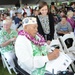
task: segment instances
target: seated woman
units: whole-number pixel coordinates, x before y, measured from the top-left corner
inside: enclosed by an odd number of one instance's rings
[[[13,42],[14,42],[17,36],[17,32],[11,29],[10,29],[12,22],[12,20],[11,19],[7,20],[7,19],[3,21],[3,28],[0,32],[0,46],[1,52],[5,57],[7,60],[9,64],[12,68],[14,67],[13,58],[15,57],[14,50]]]
[[[74,32],[75,26],[75,22],[73,18],[72,19],[73,15],[73,12],[72,11],[68,11],[67,14],[67,20],[70,24]]]
[[[33,75],[44,75],[46,71],[45,70],[45,66],[46,62],[50,61],[48,60],[53,60],[57,58],[59,55],[59,49],[56,49],[52,52],[51,53],[47,51],[46,43],[43,37],[38,33],[37,34],[38,28],[37,30],[38,26],[36,20],[36,18],[32,17],[28,17],[24,19],[23,20],[23,30],[20,31],[15,43],[15,52],[18,59],[18,62],[19,66],[30,74]]]
[[[56,27],[56,31],[58,35],[59,36],[63,36],[65,34],[72,32],[72,28],[70,24],[70,23],[67,22],[67,17],[66,16],[62,16],[61,22],[58,23]]]

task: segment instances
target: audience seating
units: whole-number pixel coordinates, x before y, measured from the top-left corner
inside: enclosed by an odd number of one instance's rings
[[[75,39],[73,31],[72,33],[68,34],[63,35],[65,36],[60,36],[59,39],[63,47],[64,52],[70,56],[74,61],[70,66],[70,68],[71,68],[73,72],[75,72],[74,67],[75,69],[74,65],[75,67],[75,56],[74,58],[75,54],[75,40],[74,42]]]
[[[13,68],[8,64],[7,60],[2,53],[1,56],[3,64],[4,69],[6,67],[9,73],[12,74],[11,68],[17,75],[16,69],[15,71],[15,68]]]

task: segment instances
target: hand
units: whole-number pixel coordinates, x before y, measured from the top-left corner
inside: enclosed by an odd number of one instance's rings
[[[21,20],[19,23],[20,24],[22,24]]]
[[[18,29],[15,30],[18,32]]]
[[[53,52],[49,53],[48,54],[48,59],[51,60],[56,59],[59,55],[60,50],[59,49],[55,49]]]
[[[12,38],[9,40],[12,42],[16,40],[16,37]]]
[[[47,44],[50,45],[51,41],[49,40],[48,39]]]

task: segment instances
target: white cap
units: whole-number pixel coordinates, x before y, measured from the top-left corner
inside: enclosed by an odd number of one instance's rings
[[[37,24],[37,22],[35,17],[27,17],[23,19],[22,23],[23,27],[27,25],[33,24]]]

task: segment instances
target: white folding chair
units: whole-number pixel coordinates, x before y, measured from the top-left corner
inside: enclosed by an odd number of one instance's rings
[[[60,36],[59,38],[64,48],[64,52],[66,53],[75,51],[75,39],[73,38],[75,38],[73,33],[69,33],[71,34],[65,34],[64,36]],[[74,40],[70,42],[72,42],[72,45],[69,47],[67,46],[66,41],[67,39],[71,39]]]
[[[75,41],[74,37],[75,39],[74,34],[73,32],[69,34],[65,34],[64,36],[60,36],[59,38],[61,43],[63,47],[64,52],[67,54],[75,61],[75,56],[74,58],[75,55],[72,53],[75,52],[75,47],[74,43],[75,45],[74,39]],[[69,48],[67,45],[65,41],[68,39],[69,39],[69,38],[73,40],[74,41],[69,42],[72,44]],[[70,65],[73,72],[74,72],[75,68],[74,70],[72,66],[73,65],[74,64],[74,65],[75,67],[75,64],[74,62],[73,64],[71,65]]]
[[[16,75],[17,73],[15,69],[15,68],[16,67],[12,68],[7,61],[7,59],[3,56],[5,55],[1,54],[1,57],[3,65],[4,68],[8,68],[7,69],[10,74],[12,74],[11,69],[15,72]]]
[[[60,51],[64,52],[63,51],[63,49],[61,44],[58,38],[53,40],[52,40],[49,46],[50,48],[56,45],[57,46],[59,46]]]

